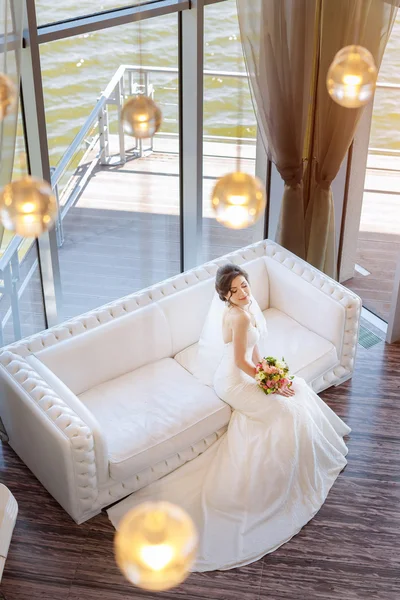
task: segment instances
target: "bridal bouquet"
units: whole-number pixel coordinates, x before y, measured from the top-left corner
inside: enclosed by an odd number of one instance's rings
[[[287,364],[284,359],[280,360],[272,357],[266,357],[259,362],[256,366],[256,370],[257,372],[255,378],[258,383],[259,387],[263,390],[265,394],[271,394],[276,392],[281,389],[287,389],[291,387],[293,377],[289,375],[289,369]]]

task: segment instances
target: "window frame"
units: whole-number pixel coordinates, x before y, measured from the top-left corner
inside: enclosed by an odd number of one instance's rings
[[[204,15],[205,6],[226,0],[159,0],[68,19],[54,23],[37,25],[35,4],[30,0],[23,0],[25,16],[21,71],[21,102],[25,125],[25,139],[29,168],[32,175],[50,181],[50,166],[39,48],[41,44],[167,14],[177,13],[178,22],[179,110],[180,169],[180,214],[181,272],[196,267],[200,261],[202,241],[203,167]],[[41,236],[37,242],[46,324],[47,328],[63,321],[62,306],[62,291],[56,232],[54,228]],[[271,188],[271,165],[258,135],[256,159],[256,173],[264,182],[268,193]],[[253,237],[254,242],[267,237],[269,196],[265,218],[260,220]]]

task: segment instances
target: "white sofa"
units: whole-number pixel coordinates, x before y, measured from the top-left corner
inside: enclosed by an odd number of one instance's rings
[[[2,484],[0,484],[0,583],[2,578],[4,567],[8,552],[10,543],[16,520],[18,511],[18,506],[16,501],[9,489]]]
[[[357,342],[361,302],[357,296],[268,239],[100,308],[54,328],[4,348],[0,354],[0,379],[3,388],[0,398],[0,416],[6,428],[11,446],[52,495],[79,524],[116,501],[168,473],[200,454],[223,434],[230,418],[230,408],[218,398],[213,390],[201,384],[191,373],[196,356],[196,346],[214,291],[214,276],[219,265],[229,261],[245,266],[249,273],[253,290],[267,321],[269,336],[263,353],[285,357],[293,371],[306,379],[317,393],[352,376]]]

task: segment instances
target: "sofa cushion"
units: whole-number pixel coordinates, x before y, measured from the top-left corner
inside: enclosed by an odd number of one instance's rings
[[[276,309],[271,308],[263,313],[266,319],[268,331],[268,335],[260,350],[262,356],[274,356],[279,358],[284,357],[293,373],[310,383],[315,379],[339,363],[335,346],[329,341],[306,328],[290,317]]]
[[[158,305],[164,313],[169,325],[171,333],[172,349],[171,356],[190,345],[199,340],[203,325],[212,300],[215,288],[213,279],[208,279],[171,295],[163,299],[158,301]]]
[[[67,339],[36,353],[37,357],[54,373],[77,395],[98,385],[120,376],[146,364],[172,355],[171,335],[169,326],[164,314],[157,305],[153,304],[108,322],[77,336]]]
[[[109,451],[110,476],[117,481],[123,481],[142,470],[170,457],[208,436],[227,424],[230,418],[230,408],[218,398],[213,390],[203,385],[172,359],[167,358],[145,366],[88,390],[78,397],[95,416],[103,430],[106,437]]]
[[[198,343],[195,343],[175,355],[174,359],[186,370],[190,373],[193,374],[195,370],[198,348]]]
[[[274,356],[279,358],[284,356],[292,372],[310,383],[315,379],[339,363],[335,346],[330,342],[301,325],[277,309],[269,309],[263,312],[267,322],[268,336],[260,350],[263,356]],[[197,356],[197,344],[193,344],[175,356],[175,360],[184,368],[192,374],[194,370],[194,366]]]

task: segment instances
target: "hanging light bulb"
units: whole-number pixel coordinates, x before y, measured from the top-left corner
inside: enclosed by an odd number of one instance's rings
[[[217,221],[226,226],[235,229],[240,229],[251,226],[259,219],[265,208],[266,203],[265,192],[261,182],[259,179],[241,171],[237,171],[226,175],[218,180],[213,190],[211,198]]]
[[[15,86],[13,82],[6,74],[0,73],[0,123],[5,118],[10,111],[15,106],[17,95]]]
[[[0,195],[0,219],[5,228],[15,232],[21,236],[30,237],[37,237],[50,227],[54,221],[57,213],[57,203],[52,191],[51,186],[45,181],[30,176],[26,176],[21,179],[7,184],[3,189]]]
[[[357,45],[352,45],[343,48],[337,53],[329,69],[327,76],[327,84],[328,92],[332,99],[340,105],[347,108],[358,108],[368,103],[373,96],[376,84],[377,76],[377,69],[372,54],[364,47]]]
[[[128,99],[124,104],[122,111],[122,119],[124,131],[128,134],[138,139],[143,139],[152,138],[159,129],[162,122],[162,112],[152,98],[147,95],[147,90],[143,80],[142,57],[142,47],[141,20],[139,17],[138,26],[139,75],[141,88],[145,88],[145,94],[139,94]],[[141,0],[139,0],[139,16],[141,12]]]
[[[265,209],[266,199],[264,187],[259,179],[243,172],[241,168],[241,129],[240,124],[243,111],[243,90],[242,79],[238,77],[238,112],[236,132],[237,144],[236,170],[218,179],[212,191],[211,201],[217,221],[227,227],[234,229],[242,229],[255,224]],[[237,60],[238,59],[237,71],[241,71],[243,56],[239,49]]]
[[[196,531],[193,523],[189,516],[179,507],[166,502],[146,502],[135,508],[126,515],[121,522],[115,538],[115,552],[117,564],[128,580],[139,587],[149,590],[156,591],[167,590],[181,583],[187,576],[195,560],[198,540]]]
[[[160,127],[162,122],[162,115],[161,111],[156,104],[150,97],[143,95],[137,95],[127,100],[124,105],[122,111],[122,117],[125,133],[139,139],[149,138],[153,137]]]

